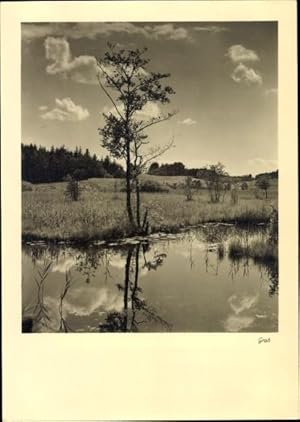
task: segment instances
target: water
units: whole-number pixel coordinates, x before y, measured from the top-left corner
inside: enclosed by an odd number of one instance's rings
[[[44,332],[246,332],[273,332],[278,330],[278,268],[276,263],[259,264],[250,259],[231,260],[226,252],[226,245],[230,237],[246,235],[241,229],[212,227],[208,229],[196,230],[174,236],[153,236],[150,240],[134,241],[130,244],[113,243],[109,247],[91,246],[85,248],[59,247],[43,245],[24,245],[22,254],[23,266],[22,295],[23,331]],[[220,239],[225,243],[225,254],[218,246]],[[264,232],[254,232],[249,236],[263,236]]]

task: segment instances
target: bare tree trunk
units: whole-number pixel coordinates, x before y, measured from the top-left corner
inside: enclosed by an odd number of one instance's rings
[[[136,325],[135,321],[136,313],[135,305],[136,303],[136,295],[138,286],[139,268],[139,258],[140,244],[138,244],[136,248],[135,263],[135,279],[131,297],[132,313],[131,327],[131,331],[133,331],[133,329]]]
[[[130,268],[133,251],[131,247],[128,251],[128,253],[125,267],[125,271],[124,292],[124,315],[122,331],[126,332],[127,331],[128,313],[128,295],[130,280]]]
[[[142,228],[141,227],[140,214],[140,189],[139,180],[137,176],[136,179],[136,218],[138,229]]]
[[[132,228],[136,227],[135,226],[132,209],[131,200],[131,187],[130,183],[131,179],[131,172],[130,165],[131,167],[130,158],[130,148],[129,143],[127,140],[126,155],[126,201],[127,211],[129,222]]]

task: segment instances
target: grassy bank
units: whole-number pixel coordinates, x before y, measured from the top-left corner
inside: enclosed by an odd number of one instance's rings
[[[22,193],[22,229],[23,239],[74,240],[107,239],[124,237],[130,234],[125,211],[125,192],[120,192],[122,181],[117,181],[119,188],[115,189],[115,179],[100,179],[81,182],[82,195],[79,201],[73,203],[64,197],[65,183],[47,184],[33,186],[32,190],[27,190]],[[268,200],[257,199],[251,189],[239,192],[238,204],[231,205],[229,192],[224,201],[217,204],[210,203],[208,192],[204,189],[195,192],[192,201],[186,201],[184,193],[178,189],[172,189],[167,193],[142,193],[142,199],[143,209],[148,208],[151,230],[175,231],[183,227],[208,222],[230,222],[244,224],[254,224],[268,221],[270,213],[270,203],[277,205],[277,190],[273,187]]]

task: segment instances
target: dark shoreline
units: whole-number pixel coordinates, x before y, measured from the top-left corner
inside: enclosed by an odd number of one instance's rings
[[[97,246],[98,241],[98,245],[109,246],[109,243],[116,242],[124,243],[123,241],[127,239],[144,241],[153,238],[153,235],[161,235],[162,238],[167,235],[173,235],[199,228],[218,227],[234,227],[253,229],[260,227],[264,227],[267,225],[267,221],[255,222],[241,222],[237,221],[231,222],[219,222],[213,221],[209,222],[177,227],[162,227],[152,231],[151,234],[145,235],[141,235],[133,233],[129,233],[124,236],[112,236],[100,238],[98,237],[92,237],[84,239],[72,238],[65,239],[59,238],[53,238],[37,236],[33,234],[22,234],[22,244],[29,244],[29,243],[37,245],[42,244],[54,245],[87,246],[92,245]]]

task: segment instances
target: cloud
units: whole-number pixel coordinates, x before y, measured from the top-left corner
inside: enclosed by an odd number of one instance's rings
[[[76,105],[70,98],[65,98],[61,99],[55,99],[56,107],[51,110],[45,112],[45,113],[41,114],[41,118],[47,120],[71,121],[79,121],[86,120],[89,116],[88,110],[84,108],[80,105]]]
[[[237,315],[246,310],[248,310],[253,307],[253,306],[257,301],[258,298],[256,294],[256,296],[251,296],[239,297],[236,295],[232,295],[228,300],[229,305],[236,315]]]
[[[225,331],[230,332],[238,332],[251,326],[255,320],[254,316],[240,315],[242,312],[248,311],[254,307],[258,300],[258,295],[239,296],[235,294],[228,298],[229,305],[233,312],[233,314],[229,315],[224,322]]]
[[[278,169],[278,164],[277,160],[264,159],[262,158],[257,157],[249,160],[248,159],[248,164],[251,169],[253,169],[252,172],[256,174],[259,173],[273,171]]]
[[[196,121],[190,118],[186,118],[183,120],[178,122],[179,124],[188,125],[188,126],[193,125],[197,123]]]
[[[161,111],[159,105],[153,102],[148,102],[143,108],[142,110],[136,112],[136,115],[140,116],[142,118],[156,118],[160,116],[161,115]]]
[[[39,105],[39,110],[42,111],[44,111],[48,109],[48,106],[42,105],[40,107]]]
[[[238,332],[242,330],[247,328],[254,322],[255,318],[253,317],[245,316],[233,315],[228,317],[224,323],[224,325],[225,331],[230,332]]]
[[[224,32],[229,31],[229,28],[224,27],[215,25],[208,25],[206,26],[195,26],[193,29],[196,31],[208,32],[215,33]]]
[[[272,96],[277,95],[278,91],[277,88],[268,88],[270,89],[266,89],[264,92],[265,95],[268,96]]]
[[[147,119],[156,118],[160,116],[161,114],[161,110],[157,103],[152,102],[148,102],[143,108],[144,109],[137,111],[133,117],[137,116],[141,119]],[[104,106],[103,111],[103,113],[108,114],[112,114],[115,116],[119,116],[117,112],[114,107],[112,107]],[[117,104],[118,109],[121,114],[124,115],[124,105],[122,104]]]
[[[146,26],[145,29],[147,36],[146,34],[147,37],[157,39],[164,38],[172,40],[176,40],[189,39],[189,35],[187,29],[186,29],[182,27],[175,27],[174,24],[168,24],[163,24],[152,26]]]
[[[59,257],[59,258],[51,269],[52,272],[59,272],[64,273],[67,271],[71,270],[71,268],[75,266],[76,262],[75,258],[70,257],[66,258],[65,257],[64,255],[63,255]]]
[[[252,68],[248,67],[242,63],[239,63],[237,67],[236,67],[231,75],[231,78],[237,83],[243,83],[247,85],[251,85],[256,84],[260,85],[263,83],[263,79],[261,75],[256,71]]]
[[[248,49],[241,45],[234,45],[230,47],[229,47],[226,55],[230,57],[231,60],[235,63],[247,62],[252,61],[258,61],[259,59],[257,53],[253,50]]]
[[[64,303],[64,310],[69,314],[73,314],[79,316],[88,316],[95,312],[108,312],[112,311],[121,312],[124,306],[123,301],[124,301],[122,293],[115,289],[113,290],[106,287],[90,286],[87,290],[86,286],[79,286],[70,289]]]
[[[60,75],[65,78],[69,78],[80,83],[93,84],[97,84],[97,75],[98,71],[97,64],[95,57],[85,55],[72,58],[70,46],[67,40],[63,38],[57,38],[49,37],[44,41],[46,58],[51,63],[46,66],[46,73],[53,75]]]
[[[171,40],[179,40],[190,39],[190,37],[187,29],[172,23],[149,25],[138,25],[126,22],[106,23],[96,23],[83,22],[79,23],[53,23],[49,24],[45,23],[41,24],[36,24],[30,23],[22,24],[22,39],[28,41],[34,39],[52,36],[53,37],[66,37],[72,39],[80,39],[82,38],[95,39],[101,36],[109,36],[113,34],[125,33],[131,35],[141,35],[147,38],[157,40],[163,38]]]

